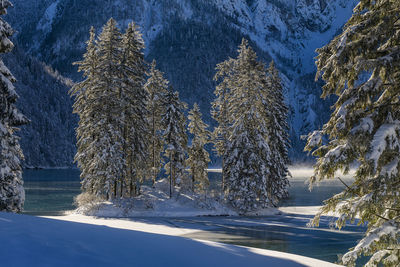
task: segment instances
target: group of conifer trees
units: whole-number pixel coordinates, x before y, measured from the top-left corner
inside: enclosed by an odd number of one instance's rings
[[[82,187],[84,192],[110,199],[131,196],[137,196],[140,192],[140,185],[147,179],[151,179],[154,184],[164,163],[166,172],[170,176],[171,187],[181,183],[184,178],[186,165],[187,141],[185,112],[187,105],[180,100],[178,93],[173,91],[161,72],[157,70],[155,61],[151,64],[151,68],[147,72],[147,65],[144,60],[144,43],[137,26],[132,22],[122,34],[116,24],[115,20],[110,19],[96,39],[94,27],[90,32],[90,38],[87,43],[87,50],[82,61],[75,63],[83,73],[85,79],[73,87],[69,93],[75,97],[74,112],[78,114],[80,119],[77,131],[77,145],[78,149],[75,159],[81,171]],[[195,118],[202,123],[201,114]]]
[[[70,92],[75,98],[74,111],[81,118],[77,129],[78,149],[75,160],[81,170],[82,188],[84,192],[110,199],[137,196],[140,192],[140,185],[146,180],[151,180],[154,184],[163,168],[170,179],[170,197],[176,186],[194,191],[205,192],[209,185],[207,170],[210,157],[205,147],[208,143],[215,142],[216,152],[223,157],[223,179],[221,191],[231,204],[240,211],[244,212],[277,204],[279,200],[287,196],[288,133],[287,118],[288,110],[284,102],[283,91],[278,72],[272,62],[268,70],[257,59],[255,53],[244,39],[239,48],[239,56],[235,59],[230,59],[218,65],[215,79],[220,82],[215,91],[217,97],[213,104],[212,112],[219,125],[212,134],[208,129],[208,125],[203,122],[199,107],[196,103],[188,115],[189,124],[185,115],[187,105],[179,99],[179,94],[173,91],[169,83],[157,69],[155,60],[148,69],[143,56],[144,43],[137,26],[133,23],[129,25],[125,33],[121,33],[114,20],[110,19],[96,39],[95,29],[91,29],[86,52],[82,61],[76,62],[85,79],[73,87]],[[188,147],[188,130],[193,139]]]

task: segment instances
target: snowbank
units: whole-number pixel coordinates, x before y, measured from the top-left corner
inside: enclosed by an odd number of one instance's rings
[[[193,240],[175,236],[147,233],[137,230],[126,230],[97,225],[71,222],[7,213],[0,213],[0,255],[2,259],[1,266],[192,266],[228,266],[232,267],[241,266],[338,266],[331,263],[286,253],[229,245],[206,241]],[[155,225],[148,225],[147,228],[160,228]],[[86,220],[96,221],[98,219],[91,218]],[[124,220],[113,220],[123,222]]]
[[[182,217],[205,216],[233,216],[238,215],[237,212],[227,206],[220,198],[202,195],[191,192],[182,192],[176,187],[171,198],[169,196],[169,183],[166,178],[156,182],[155,187],[141,186],[141,195],[132,199],[124,199],[94,203],[89,203],[78,208],[74,213],[91,216],[116,218],[131,217]],[[248,213],[247,215],[272,215],[281,213],[276,209],[271,208]]]

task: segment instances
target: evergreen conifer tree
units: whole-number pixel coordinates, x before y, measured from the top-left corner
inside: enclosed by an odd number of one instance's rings
[[[217,72],[213,79],[216,81],[220,81],[215,90],[216,99],[212,103],[212,108],[211,113],[213,118],[217,121],[218,125],[215,128],[212,135],[213,141],[217,155],[222,158],[222,174],[221,191],[225,197],[226,185],[226,175],[224,165],[225,167],[226,155],[226,150],[228,142],[228,137],[229,135],[228,130],[229,122],[228,105],[230,97],[231,87],[233,87],[232,80],[232,72],[234,68],[235,61],[232,58],[217,65]]]
[[[284,99],[282,83],[277,70],[273,61],[271,61],[268,71],[267,85],[268,91],[267,90],[268,97],[265,105],[267,105],[266,109],[269,110],[268,119],[268,125],[269,133],[268,142],[271,152],[271,159],[273,163],[270,170],[270,175],[268,189],[271,203],[276,206],[280,199],[286,198],[288,195],[288,189],[289,183],[288,178],[289,172],[287,167],[290,162],[288,155],[288,149],[290,145],[288,119],[288,109]]]
[[[111,18],[103,28],[99,36],[97,43],[97,52],[99,63],[97,66],[98,75],[96,76],[95,85],[88,99],[91,106],[90,113],[94,119],[91,125],[92,133],[95,137],[92,147],[94,156],[94,160],[91,164],[98,184],[104,188],[103,193],[110,198],[116,198],[118,183],[122,183],[123,179],[126,175],[126,159],[123,154],[124,139],[121,124],[125,121],[120,117],[123,112],[120,103],[121,88],[123,87],[123,82],[120,75],[120,66],[122,55],[122,36],[116,24],[115,20]]]
[[[184,112],[187,108],[186,104],[180,101],[178,92],[173,92],[171,87],[166,96],[166,112],[162,120],[162,123],[165,130],[163,136],[166,146],[164,154],[168,161],[165,165],[164,168],[169,175],[170,185],[170,198],[172,195],[172,188],[176,185],[184,185],[180,183],[185,177],[185,162],[187,150],[186,118]]]
[[[380,264],[387,266],[398,266],[400,259],[400,176],[399,172],[400,146],[400,18],[400,1],[384,0],[375,1],[361,0],[354,10],[353,15],[345,26],[342,33],[336,37],[326,46],[318,50],[317,65],[318,69],[317,78],[321,75],[326,82],[322,96],[337,95],[338,99],[335,104],[333,113],[329,121],[321,131],[315,131],[309,135],[306,150],[312,150],[318,160],[315,166],[314,176],[310,178],[310,186],[321,179],[334,179],[336,171],[341,170],[347,173],[351,166],[358,166],[354,176],[354,181],[350,183],[343,182],[345,189],[340,193],[325,201],[325,205],[315,217],[312,223],[317,226],[321,215],[333,211],[339,214],[335,225],[341,229],[348,221],[354,222],[358,215],[360,223],[368,223],[368,228],[365,237],[353,248],[341,258],[344,265],[353,266],[362,254],[370,256],[367,266],[376,266]],[[325,140],[325,135],[330,140]]]
[[[208,164],[210,161],[208,152],[206,151],[204,147],[209,141],[211,133],[207,129],[209,126],[202,121],[202,115],[199,106],[195,102],[193,109],[189,113],[188,120],[189,118],[189,123],[188,127],[189,131],[193,136],[192,143],[188,150],[188,158],[185,165],[189,166],[189,171],[192,177],[192,191],[196,190],[195,189],[195,185],[201,191],[205,191],[209,185],[208,175],[207,170]]]
[[[76,62],[73,65],[79,65],[78,71],[83,72],[84,80],[74,85],[69,92],[71,96],[75,96],[73,107],[73,112],[79,115],[79,122],[76,130],[77,140],[77,152],[75,156],[75,162],[77,162],[81,172],[80,176],[81,178],[82,190],[91,194],[96,194],[100,188],[95,188],[95,183],[96,177],[90,164],[94,157],[93,152],[96,152],[89,148],[94,140],[93,136],[90,129],[93,116],[88,116],[89,111],[91,106],[86,102],[91,92],[91,88],[95,88],[96,75],[98,60],[95,42],[95,29],[91,26],[90,33],[90,37],[87,43],[87,51],[84,55],[82,61]]]
[[[0,149],[0,211],[20,212],[22,210],[25,198],[22,176],[21,159],[23,159],[23,155],[19,145],[19,138],[14,134],[18,129],[17,127],[27,123],[27,118],[18,111],[15,105],[18,97],[13,84],[16,80],[0,58]],[[6,53],[12,51],[13,44],[8,37],[12,37],[13,31],[9,24],[0,17],[0,53]],[[6,9],[12,5],[9,1],[4,0],[0,2],[0,15],[4,15],[7,13]]]
[[[250,48],[247,42],[244,38],[238,50],[239,54],[236,59],[229,59],[217,66],[216,80],[221,80],[216,89],[217,98],[213,105],[213,115],[220,124],[217,130],[219,137],[216,142],[217,151],[224,157],[223,173],[225,177],[227,197],[233,206],[243,213],[272,205],[276,205],[279,200],[287,195],[287,156],[285,122],[278,122],[279,119],[286,119],[285,106],[283,100],[282,89],[279,78],[272,75],[268,78],[264,65],[257,61],[256,53]],[[270,145],[281,150],[272,152]],[[276,161],[282,165],[275,165]]]
[[[123,84],[120,73],[120,66],[122,55],[122,37],[114,20],[110,19],[103,28],[98,40],[95,42],[93,28],[88,43],[87,51],[82,62],[77,62],[86,79],[72,88],[71,93],[77,96],[74,108],[82,120],[79,125],[77,132],[78,138],[78,151],[76,157],[78,164],[82,170],[83,189],[90,193],[111,199],[117,197],[117,184],[122,182],[126,169],[126,160],[123,155],[124,140],[121,128],[123,110],[121,110],[120,99],[121,88]]]
[[[126,167],[125,178],[121,183],[121,197],[123,194],[123,184],[129,185],[129,189],[130,195],[137,195],[141,184],[148,171],[147,168],[149,137],[150,137],[149,130],[147,103],[148,94],[144,86],[145,82],[146,68],[143,51],[144,47],[144,42],[138,28],[134,23],[130,23],[122,39],[122,50],[123,52],[122,61],[119,67],[120,74],[122,77],[122,86],[120,89],[120,103],[123,114],[123,121],[122,128],[124,143],[123,153],[126,160]]]
[[[163,163],[162,157],[162,153],[164,148],[164,141],[162,135],[164,129],[161,122],[162,118],[166,111],[165,106],[165,98],[168,92],[168,81],[163,77],[163,73],[159,71],[156,67],[156,62],[157,61],[153,60],[149,74],[149,77],[145,85],[148,95],[147,107],[148,111],[148,119],[151,135],[150,133],[149,147],[150,161],[149,165],[151,166],[152,178],[153,186],[160,171]]]
[[[264,66],[257,59],[256,53],[249,46],[247,40],[243,39],[238,51],[239,55],[235,61],[232,72],[228,77],[229,81],[230,93],[228,105],[228,114],[230,114],[229,127],[229,140],[226,153],[225,172],[227,175],[227,181],[228,199],[236,209],[243,213],[265,207],[271,204],[271,196],[268,196],[268,186],[272,186],[269,175],[271,167],[271,152],[268,143],[269,132],[267,127],[268,119],[266,76]]]

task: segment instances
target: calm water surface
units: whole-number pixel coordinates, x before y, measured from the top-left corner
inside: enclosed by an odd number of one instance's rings
[[[24,213],[34,215],[62,215],[64,211],[77,208],[73,204],[74,197],[80,193],[80,177],[79,179],[80,172],[76,169],[53,169],[51,170],[24,170],[23,175],[26,198],[24,206]]]

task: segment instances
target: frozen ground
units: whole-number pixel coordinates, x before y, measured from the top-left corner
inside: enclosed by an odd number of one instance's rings
[[[167,226],[157,220],[153,223],[129,221],[118,219],[102,219],[90,218],[80,215],[74,215],[68,216],[69,221],[6,213],[0,213],[0,253],[2,260],[2,266],[228,266],[232,267],[241,266],[336,266],[329,263],[305,257],[279,252],[190,239],[173,235],[191,232],[186,229],[177,230],[175,226]]]

